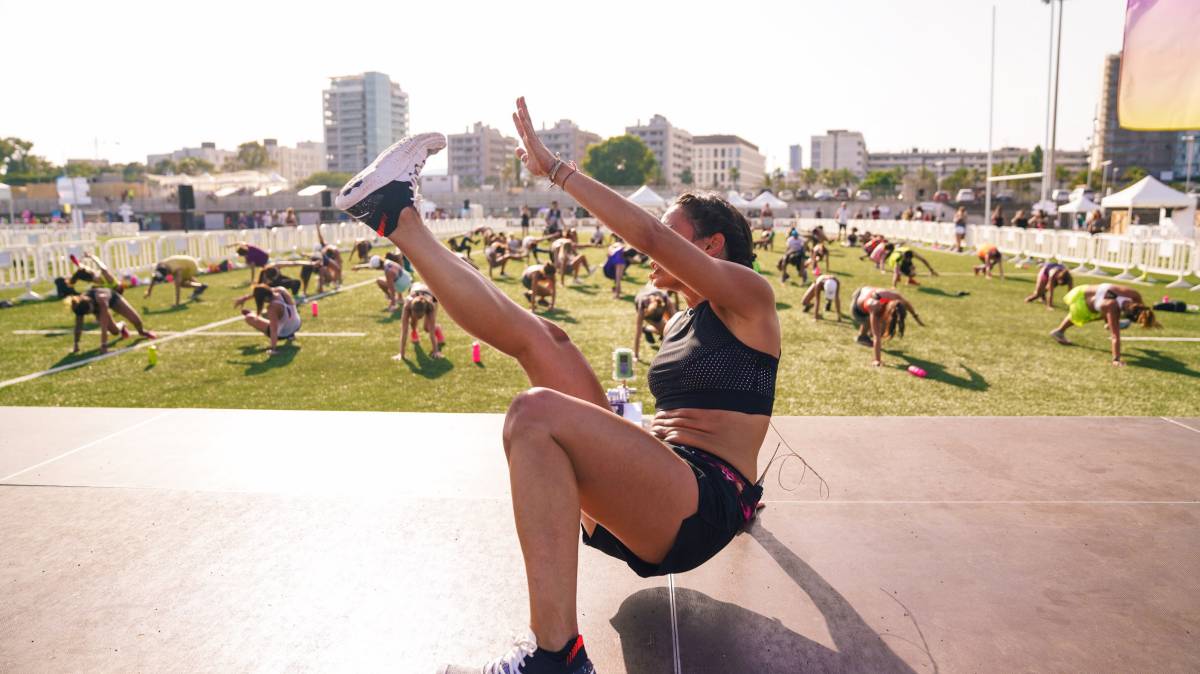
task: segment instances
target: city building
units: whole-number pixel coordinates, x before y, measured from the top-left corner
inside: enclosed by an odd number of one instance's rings
[[[738,190],[758,188],[762,183],[765,170],[765,159],[757,146],[735,135],[707,135],[693,137],[693,156],[692,169],[695,187],[706,189]]]
[[[457,176],[463,188],[477,187],[489,183],[497,184],[503,181],[515,181],[519,178],[514,163],[517,141],[480,122],[476,122],[473,127],[460,134],[448,135],[448,175]],[[511,168],[505,172],[505,165]]]
[[[1118,96],[1120,79],[1121,57],[1119,53],[1106,56],[1104,64],[1099,101],[1095,118],[1090,159],[1091,168],[1098,171],[1105,162],[1111,162],[1112,169],[1118,177],[1130,167],[1141,167],[1154,177],[1170,180],[1176,165],[1177,147],[1180,134],[1174,131],[1134,131],[1121,128],[1118,117]]]
[[[925,151],[913,147],[911,150],[899,152],[873,152],[868,154],[868,171],[886,171],[899,168],[905,173],[914,173],[924,169],[937,173],[940,161],[943,175],[948,175],[961,168],[976,169],[982,173],[986,171],[987,151],[966,151],[955,148],[943,151]],[[1005,147],[993,150],[993,165],[1015,164],[1031,152],[1025,148]]]
[[[802,162],[803,148],[801,144],[796,144],[789,146],[789,172],[794,175],[802,170]]]
[[[277,173],[286,179],[291,186],[314,174],[326,170],[326,148],[324,143],[312,141],[300,142],[293,148],[279,145],[276,139],[265,139],[263,143],[271,164],[270,170]]]
[[[328,170],[356,173],[372,160],[383,150],[408,133],[410,108],[408,95],[384,73],[366,72],[359,75],[330,78],[330,87],[323,91],[323,117]]]
[[[860,177],[865,176],[867,171],[867,151],[862,133],[843,130],[830,130],[825,135],[811,136],[810,164],[813,169],[820,171],[846,169]]]
[[[188,157],[203,160],[212,164],[215,170],[219,170],[230,160],[236,157],[237,153],[233,151],[217,149],[214,142],[202,142],[200,147],[179,149],[169,153],[148,155],[146,165],[150,171],[154,170],[155,165],[165,160],[176,162]]]
[[[1197,177],[1200,173],[1200,130],[1179,132],[1176,141],[1173,171],[1175,180],[1186,180],[1190,169],[1193,184],[1197,183]]]
[[[601,142],[601,138],[598,134],[582,130],[572,120],[564,119],[558,121],[551,129],[544,128],[535,132],[552,154],[556,154],[564,161],[574,161],[582,164],[587,146]]]
[[[683,187],[683,171],[692,169],[693,155],[693,142],[691,134],[685,130],[671,125],[664,116],[656,114],[650,120],[648,124],[642,125],[640,119],[635,126],[626,127],[626,133],[638,137],[646,143],[654,154],[659,165],[662,182],[673,188]]]
[[[420,176],[420,192],[424,195],[443,193],[450,193],[459,191],[459,185],[458,176],[450,175],[431,174]]]

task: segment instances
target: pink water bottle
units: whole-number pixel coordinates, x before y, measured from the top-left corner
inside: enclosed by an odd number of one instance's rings
[[[907,369],[908,372],[916,377],[925,378],[927,374],[925,370],[915,365],[910,365]]]
[[[313,319],[318,317],[318,304],[315,300],[311,304],[311,311]]]
[[[481,355],[481,347],[479,342],[475,341],[472,345],[472,362],[476,364],[482,364]]]
[[[1170,299],[1168,295],[1164,295],[1162,298],[1162,302],[1165,303],[1171,302],[1170,301]]]
[[[418,332],[414,327],[411,331],[410,338],[413,342],[415,342],[419,341],[419,336]]]

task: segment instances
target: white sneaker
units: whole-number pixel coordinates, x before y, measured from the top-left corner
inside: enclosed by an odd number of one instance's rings
[[[387,236],[397,225],[400,212],[405,208],[414,204],[419,190],[419,176],[427,158],[446,147],[446,137],[439,133],[426,133],[403,139],[385,150],[369,165],[347,183],[335,197],[335,206],[371,227],[380,236]]]

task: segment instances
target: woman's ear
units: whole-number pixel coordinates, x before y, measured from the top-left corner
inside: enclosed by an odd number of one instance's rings
[[[718,232],[710,236],[704,248],[705,252],[714,257],[721,257],[725,246],[725,237],[723,233]]]

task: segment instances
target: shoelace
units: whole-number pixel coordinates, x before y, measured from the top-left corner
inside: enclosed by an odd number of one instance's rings
[[[520,674],[526,659],[532,657],[538,647],[533,633],[527,633],[516,638],[510,652],[485,665],[483,669],[483,674]]]

